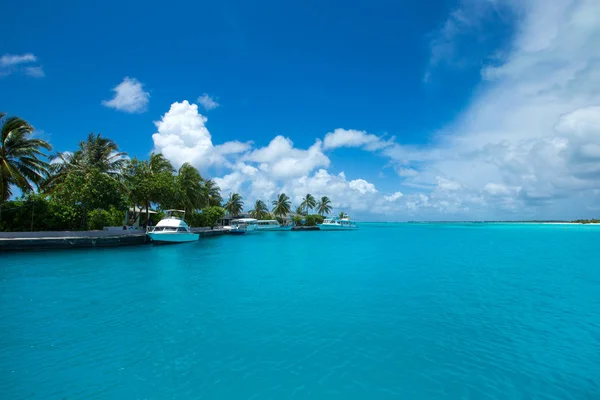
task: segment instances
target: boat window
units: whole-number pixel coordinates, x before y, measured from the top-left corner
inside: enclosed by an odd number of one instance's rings
[[[177,232],[187,232],[187,230],[185,228],[181,227],[180,226],[177,230]]]

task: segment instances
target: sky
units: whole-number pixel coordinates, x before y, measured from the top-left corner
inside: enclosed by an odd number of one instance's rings
[[[359,221],[571,219],[600,216],[600,2],[596,0],[510,0],[306,1],[299,3],[268,1],[171,2],[143,1],[86,3],[72,0],[55,2],[5,0],[3,15],[24,15],[28,18],[5,18],[0,26],[0,110],[26,119],[36,128],[35,135],[49,141],[56,151],[73,151],[90,131],[114,139],[130,157],[147,158],[151,152],[162,152],[177,168],[187,161],[197,167],[205,178],[214,178],[226,197],[234,191],[243,195],[248,210],[257,198],[269,202],[284,191],[297,206],[306,193],[331,198],[336,213],[343,210]]]

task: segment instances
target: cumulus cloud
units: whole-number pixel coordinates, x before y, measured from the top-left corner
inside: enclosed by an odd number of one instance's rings
[[[141,113],[146,111],[149,102],[150,94],[143,89],[143,84],[134,78],[125,77],[121,83],[112,89],[115,93],[114,97],[110,100],[101,101],[104,106],[128,113]]]
[[[338,128],[333,131],[334,132],[327,133],[324,139],[324,149],[334,149],[342,147],[353,147],[357,148],[359,147],[369,151],[373,151],[382,149],[391,145],[394,139],[385,140],[378,136],[362,131],[354,130],[350,129],[350,130]]]
[[[206,93],[205,92],[202,96],[198,97],[197,101],[204,109],[208,111],[216,108],[220,106],[221,105],[217,102],[210,96]]]
[[[199,113],[197,105],[185,101],[172,103],[168,112],[164,114],[160,121],[155,122],[158,131],[152,137],[154,144],[154,151],[161,153],[177,167],[187,162],[198,167],[204,167],[212,165],[231,165],[226,156],[242,153],[250,149],[250,144],[235,141],[227,142],[217,146],[213,146],[211,135],[206,126],[207,118]]]
[[[244,159],[250,161],[262,164],[263,171],[267,172],[276,179],[288,179],[305,175],[318,167],[327,167],[330,163],[330,159],[322,152],[322,143],[319,139],[310,147],[306,150],[295,148],[291,140],[282,136],[277,136],[265,147],[256,149],[244,157]]]
[[[516,16],[513,39],[508,51],[492,65],[483,65],[482,80],[470,103],[454,121],[435,134],[432,141],[422,146],[408,145],[361,131],[338,129],[326,135],[307,149],[297,149],[289,138],[278,136],[263,147],[250,147],[237,153],[218,182],[225,190],[241,192],[248,202],[258,198],[269,200],[282,191],[291,196],[296,206],[307,193],[330,196],[335,209],[365,215],[379,214],[379,219],[397,220],[416,219],[568,219],[597,216],[600,202],[600,75],[600,56],[596,47],[600,40],[600,3],[592,0],[564,0],[553,2],[522,1],[503,1],[503,7],[513,7]],[[375,152],[388,160],[398,176],[394,186],[400,191],[390,194],[380,182],[369,182],[359,175],[347,178],[345,174],[329,172],[330,160],[324,153],[342,147],[353,147]],[[472,34],[476,35],[478,27],[474,25]]]
[[[594,211],[598,198],[593,192],[600,183],[600,77],[597,72],[600,62],[597,44],[600,40],[600,2],[589,0],[567,0],[541,3],[530,0],[522,2],[502,1],[502,7],[512,7],[516,25],[513,43],[501,61],[482,68],[483,81],[473,101],[457,119],[436,136],[436,140],[426,146],[412,147],[396,143],[381,152],[402,167],[397,169],[407,186],[432,187],[431,193],[424,193],[427,199],[416,195],[406,200],[412,209],[432,209],[473,213],[478,209],[484,217],[495,216],[502,218],[570,218]],[[418,174],[404,173],[411,169],[418,170]]]

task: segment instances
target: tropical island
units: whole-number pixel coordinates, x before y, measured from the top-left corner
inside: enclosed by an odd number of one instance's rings
[[[0,113],[0,231],[8,232],[31,231],[66,231],[99,230],[109,226],[144,226],[156,224],[164,215],[164,209],[184,209],[188,225],[196,227],[213,227],[227,216],[234,218],[243,214],[244,202],[240,193],[232,193],[224,200],[220,189],[213,179],[205,179],[194,166],[186,162],[177,170],[162,154],[152,153],[147,160],[128,157],[114,141],[99,134],[90,133],[85,140],[80,141],[75,152],[50,153],[52,148],[48,142],[33,136],[34,128],[23,119]],[[331,200],[324,195],[318,200],[308,193],[294,211],[289,195],[281,192],[272,203],[271,211],[263,200],[256,200],[248,215],[258,219],[276,219],[281,223],[311,226],[321,223],[332,210]],[[22,192],[21,197],[11,200],[16,187]],[[348,216],[342,212],[339,217]]]

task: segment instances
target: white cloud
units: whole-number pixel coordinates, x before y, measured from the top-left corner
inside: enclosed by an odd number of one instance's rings
[[[230,165],[227,156],[242,153],[250,149],[250,144],[235,141],[213,146],[211,135],[206,126],[207,118],[201,115],[196,104],[191,104],[186,100],[172,104],[169,111],[165,113],[160,121],[155,122],[158,132],[152,135],[155,152],[160,152],[177,167],[181,166],[184,162],[188,162],[198,167],[206,167],[212,165]]]
[[[416,170],[412,168],[396,167],[396,169],[395,169],[397,173],[400,177],[414,177],[418,175],[419,174]]]
[[[37,57],[30,53],[25,53],[27,54],[20,55],[4,54],[0,59],[0,67],[7,67],[14,66],[20,64],[33,62],[37,62]]]
[[[383,197],[386,201],[393,202],[403,197],[404,196],[402,192],[396,192],[391,195],[387,195]]]
[[[265,147],[256,149],[244,157],[245,160],[263,164],[262,169],[269,172],[270,175],[277,179],[288,179],[301,176],[306,175],[316,168],[329,166],[331,160],[322,152],[322,143],[319,139],[310,147],[306,150],[294,148],[293,143],[290,139],[282,136],[277,136]]]
[[[31,53],[26,53],[21,55],[5,54],[0,58],[0,78],[8,76],[14,73],[21,74],[37,78],[41,78],[45,76],[44,72],[41,66],[32,66],[24,67],[23,64],[29,64],[37,61],[37,57]]]
[[[492,55],[486,52],[488,43],[492,41],[494,31],[487,28],[489,22],[494,19],[496,23],[500,22],[505,25],[511,25],[522,13],[524,8],[519,0],[461,0],[458,6],[448,16],[440,28],[430,34],[430,56],[428,66],[425,72],[423,82],[429,81],[435,68],[441,65],[458,68],[479,64],[493,56],[497,58],[498,54]]]
[[[206,93],[205,92],[202,96],[198,97],[197,101],[204,109],[208,111],[216,108],[220,106],[221,105],[217,102],[210,96]]]
[[[252,148],[234,155],[228,170],[218,182],[227,190],[240,191],[248,203],[257,198],[270,201],[280,191],[286,192],[297,206],[306,193],[331,197],[336,211],[346,211],[363,220],[362,215],[379,215],[372,218],[397,220],[416,219],[525,219],[594,217],[598,215],[600,196],[600,59],[597,46],[600,41],[600,2],[565,0],[543,3],[529,0],[514,6],[521,16],[515,23],[514,41],[501,60],[483,68],[484,77],[471,102],[457,119],[435,135],[433,140],[425,146],[406,145],[359,131],[335,130],[308,149],[296,149],[290,139],[278,135],[265,147]],[[329,172],[330,159],[322,152],[340,147],[353,147],[375,152],[387,158],[399,176],[393,184],[400,192],[389,194],[383,183],[366,181],[363,177]],[[386,146],[368,147],[386,141]]]
[[[110,100],[101,101],[104,106],[128,113],[141,113],[146,111],[149,100],[150,94],[143,90],[143,84],[134,78],[125,77],[121,83],[111,90],[115,91],[115,96]]]
[[[391,138],[387,141],[375,135],[362,131],[337,128],[333,132],[327,133],[324,139],[324,149],[334,149],[342,147],[360,147],[370,151],[376,151],[391,145],[394,139],[395,138]]]
[[[593,192],[600,184],[600,55],[596,47],[600,39],[600,3],[592,0],[563,0],[543,3],[530,0],[522,2],[501,1],[503,7],[513,7],[515,29],[514,42],[501,61],[482,69],[483,81],[471,103],[457,120],[437,134],[435,141],[426,146],[413,147],[396,144],[384,149],[382,153],[400,166],[396,170],[418,169],[418,175],[399,173],[407,186],[426,188],[429,184],[434,189],[426,198],[405,196],[410,208],[452,212],[503,218],[567,218],[593,213],[598,197]]]
[[[45,73],[43,70],[42,66],[36,66],[34,67],[29,67],[25,68],[25,74],[29,76],[37,78],[41,78],[45,77]]]
[[[374,185],[363,179],[356,179],[349,182],[349,187],[355,190],[356,190],[362,194],[371,193],[376,193],[377,191]]]

